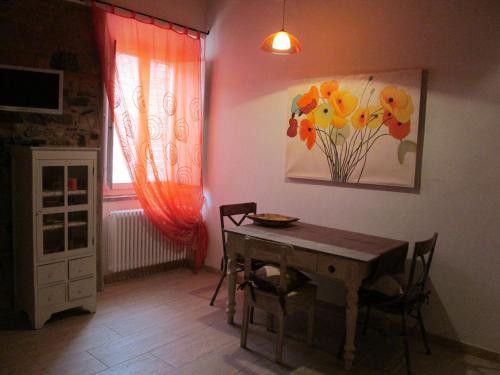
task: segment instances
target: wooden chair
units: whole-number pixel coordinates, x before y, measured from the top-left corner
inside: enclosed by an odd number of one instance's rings
[[[252,213],[255,214],[257,209],[257,204],[254,202],[247,202],[249,203],[244,203],[225,205],[220,206],[220,220],[223,249],[223,254],[221,261],[220,268],[222,272],[220,279],[211,300],[210,304],[212,307],[224,280],[227,275],[228,263],[227,247],[226,235],[224,231],[225,222],[225,218],[228,218],[234,225],[239,226],[244,222],[248,215]],[[236,272],[243,271],[244,266],[242,257],[241,259],[237,259]]]
[[[365,334],[368,327],[371,309],[373,308],[386,313],[401,316],[401,326],[404,343],[404,347],[407,375],[411,374],[409,347],[407,336],[407,317],[411,317],[417,319],[420,327],[427,355],[431,353],[422,316],[421,309],[422,304],[428,301],[430,292],[427,288],[427,283],[438,234],[434,233],[433,237],[424,241],[416,242],[414,249],[408,281],[405,285],[401,285],[403,293],[397,296],[388,297],[377,291],[371,290],[361,287],[359,291],[359,306],[367,308],[363,332]]]
[[[293,252],[293,246],[285,245],[263,240],[259,240],[247,237],[245,241],[245,253],[244,282],[243,286],[245,291],[244,298],[241,338],[240,346],[245,349],[247,345],[248,328],[251,312],[253,308],[264,309],[268,314],[268,330],[273,316],[277,318],[277,337],[275,357],[276,362],[282,362],[285,316],[300,310],[308,312],[307,341],[308,345],[312,344],[314,325],[314,309],[317,289],[315,285],[307,283],[295,289],[288,290],[287,274],[289,270],[287,266],[287,255]],[[254,283],[251,266],[252,260],[258,260],[275,264],[279,269],[279,285],[276,292],[271,292],[258,287]]]

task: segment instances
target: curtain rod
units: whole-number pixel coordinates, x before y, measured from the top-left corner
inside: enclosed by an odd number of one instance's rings
[[[149,18],[158,20],[175,26],[187,29],[197,32],[201,34],[208,35],[209,33],[209,29],[208,31],[204,31],[191,27],[181,24],[147,14],[134,10],[120,6],[104,1],[97,0],[93,0],[89,3],[93,2],[98,3],[116,8],[129,12],[134,13],[140,15],[144,17],[149,17]]]

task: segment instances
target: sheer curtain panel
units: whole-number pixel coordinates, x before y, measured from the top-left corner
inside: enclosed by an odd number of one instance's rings
[[[93,3],[92,7],[94,24],[101,62],[103,78],[117,134],[137,196],[149,220],[170,240],[187,245],[195,270],[200,268],[206,256],[207,246],[207,231],[200,212],[204,203],[201,168],[202,133],[201,112],[201,43],[199,35],[190,35],[187,30],[180,31],[167,24],[157,24],[153,19],[137,16],[133,13],[126,15],[120,13],[113,7],[104,7]]]

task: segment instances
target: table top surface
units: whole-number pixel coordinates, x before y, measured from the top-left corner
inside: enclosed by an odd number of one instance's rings
[[[375,260],[386,254],[396,251],[404,251],[405,257],[408,247],[408,242],[360,233],[299,222],[286,227],[278,228],[252,224],[242,225],[238,227],[226,228],[226,232],[258,238],[282,243],[331,255],[335,255],[363,262],[370,262]]]

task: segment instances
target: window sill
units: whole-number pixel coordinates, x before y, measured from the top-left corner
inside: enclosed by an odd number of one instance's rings
[[[113,195],[104,195],[102,200],[104,201],[102,202],[113,202],[122,201],[137,200],[137,195],[135,194],[117,194]]]

